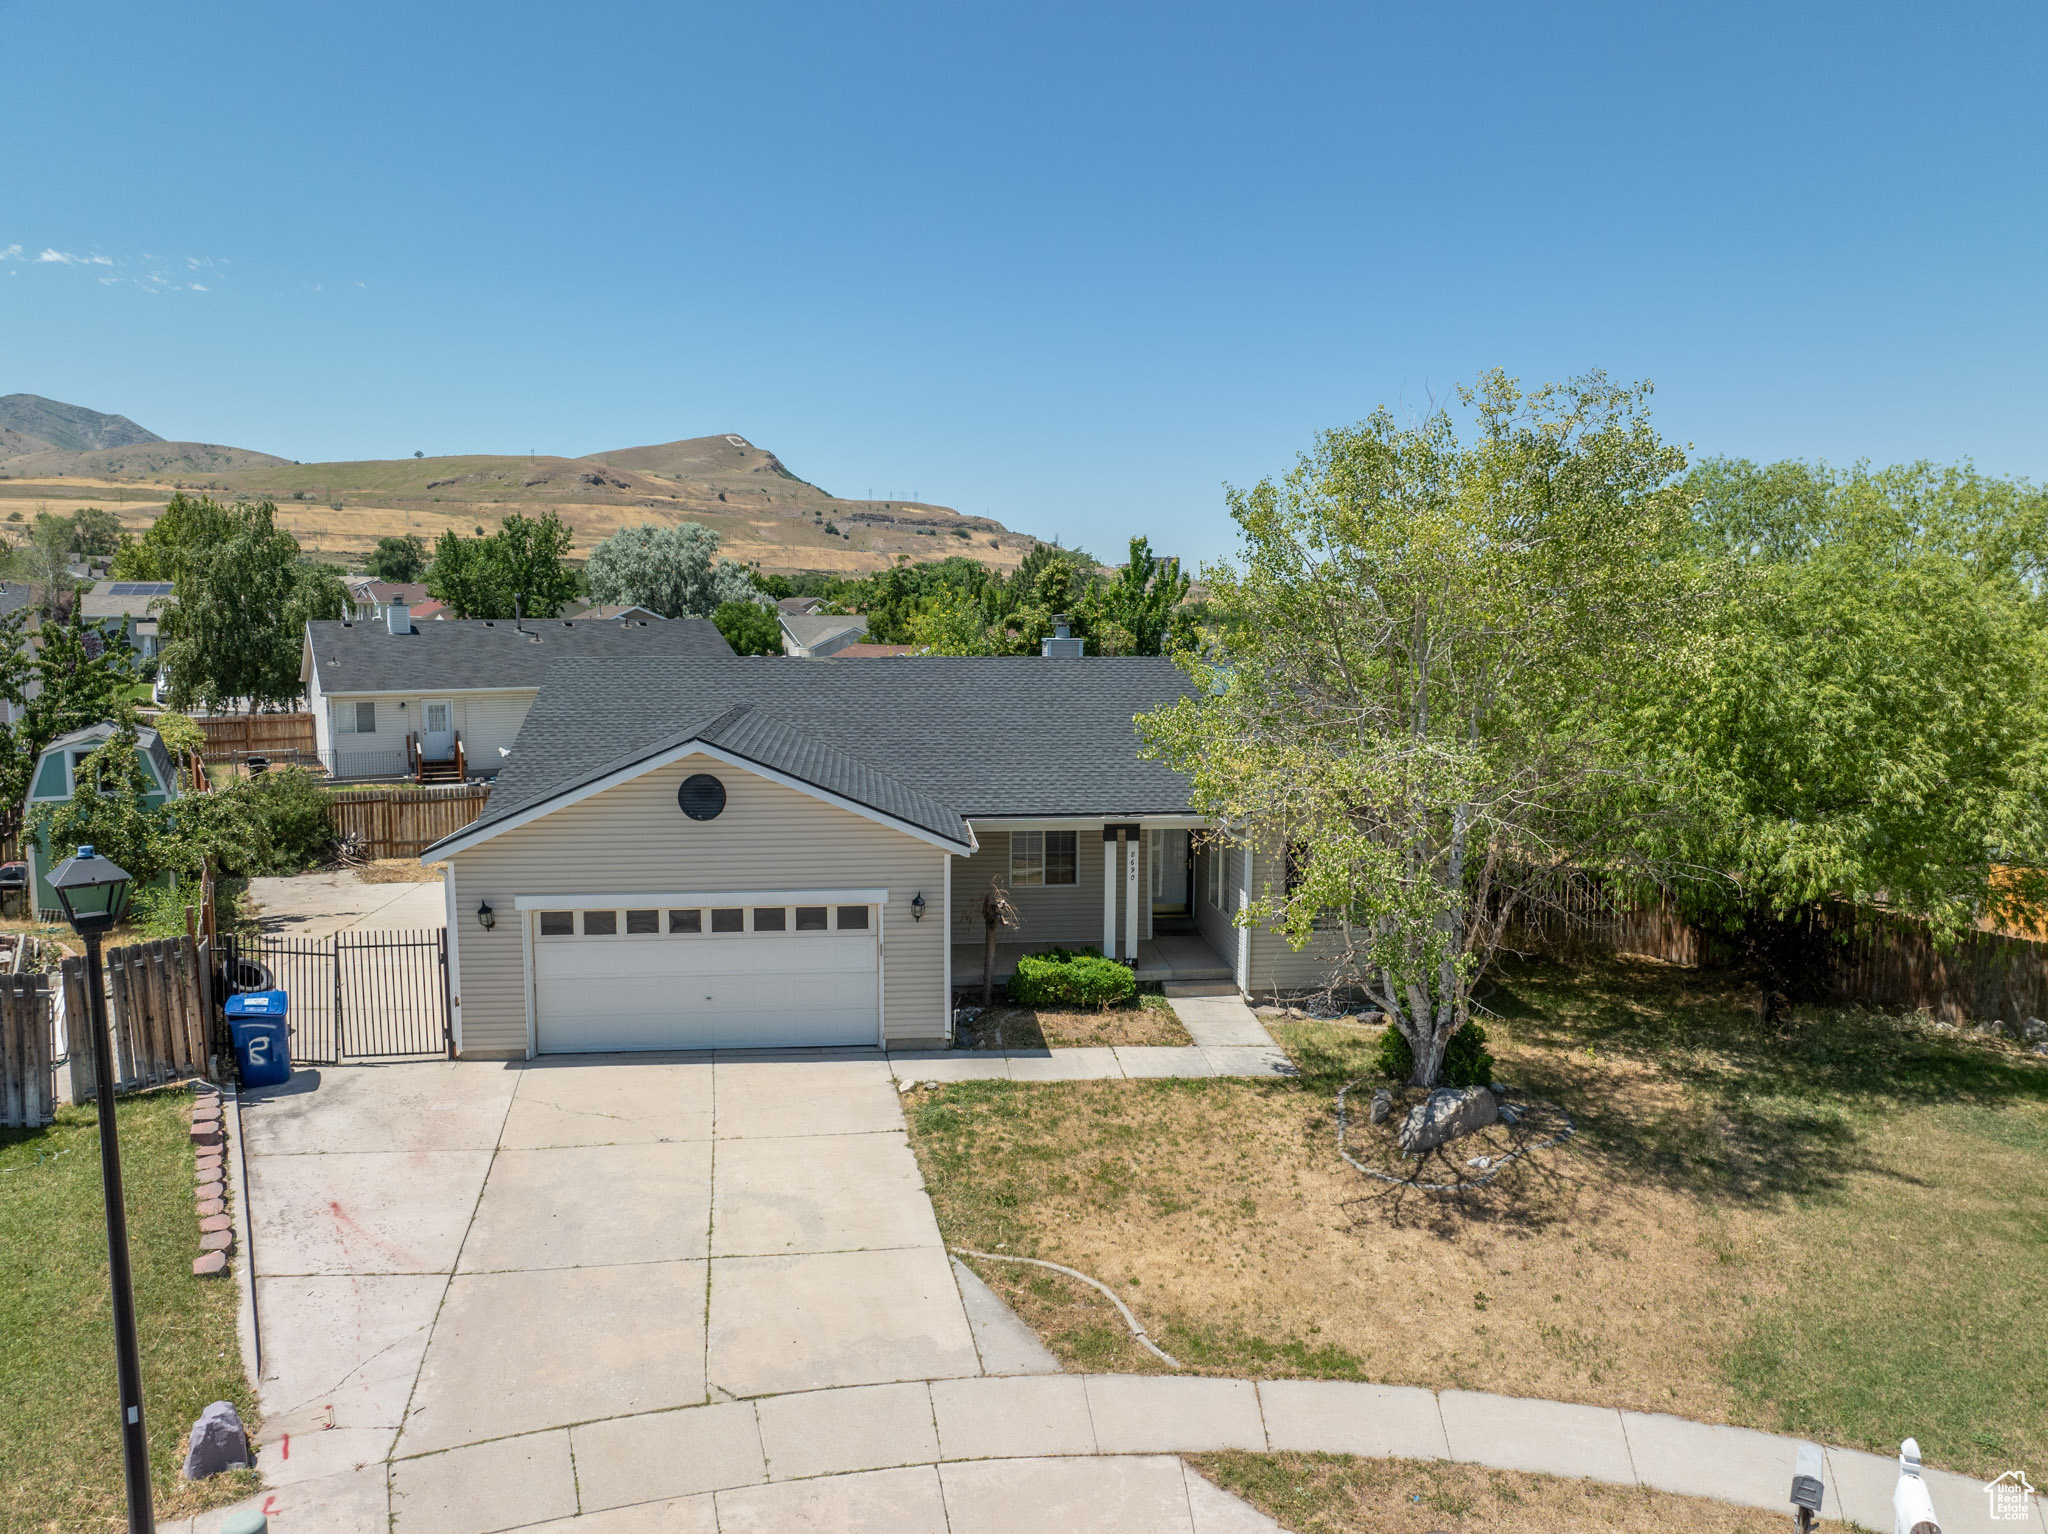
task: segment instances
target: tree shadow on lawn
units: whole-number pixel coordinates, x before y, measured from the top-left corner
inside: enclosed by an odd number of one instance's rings
[[[1616,1173],[1699,1197],[1749,1203],[1835,1192],[1852,1173],[1863,1172],[1910,1183],[1917,1179],[1869,1146],[1871,1131],[1886,1117],[1927,1107],[1966,1105],[1986,1110],[2048,1102],[2048,1066],[1994,1041],[1937,1031],[1929,1019],[1823,1005],[1795,1007],[1777,1024],[1760,1023],[1742,982],[1727,974],[1685,970],[1625,957],[1573,967],[1532,960],[1502,966],[1483,1022],[1502,1044],[1501,1072],[1528,1095],[1553,1099],[1575,1116],[1584,1148],[1611,1162]]]

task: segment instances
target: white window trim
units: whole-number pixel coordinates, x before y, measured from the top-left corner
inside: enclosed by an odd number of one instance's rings
[[[1044,888],[1061,889],[1078,888],[1080,883],[1079,868],[1080,836],[1077,829],[1061,826],[1044,828],[1017,828],[1010,831],[1009,875],[1012,888]],[[1055,833],[1074,836],[1073,878],[1054,882],[1046,877],[1048,866],[1044,838]],[[1031,882],[1020,881],[1017,872],[1017,847],[1020,836],[1039,837],[1038,878]]]

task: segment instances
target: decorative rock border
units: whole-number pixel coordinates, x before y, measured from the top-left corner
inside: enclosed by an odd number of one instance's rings
[[[234,1245],[233,1220],[228,1210],[222,1094],[215,1086],[202,1080],[191,1083],[195,1098],[191,1114],[190,1138],[195,1150],[195,1195],[201,1255],[191,1263],[194,1277],[224,1277],[229,1270],[229,1255]]]

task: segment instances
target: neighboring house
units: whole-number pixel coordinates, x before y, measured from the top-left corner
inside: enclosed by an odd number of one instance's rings
[[[863,641],[867,632],[867,618],[862,615],[795,615],[784,612],[780,614],[784,653],[789,656],[813,658],[828,656],[850,644]]]
[[[731,658],[733,652],[714,625],[704,620],[449,620],[415,625],[403,604],[392,603],[379,624],[327,620],[307,624],[301,670],[320,761],[335,779],[493,777],[504,763],[550,664],[565,659]],[[423,771],[421,764],[443,764],[443,771]]]
[[[432,598],[423,583],[395,583],[364,575],[344,577],[344,584],[349,593],[355,622],[386,623],[391,606],[395,603],[406,606],[412,622],[445,620],[452,616],[441,602]]]
[[[727,661],[570,660],[552,666],[482,818],[421,854],[442,861],[459,1052],[493,1059],[578,1051],[844,1045],[939,1048],[950,1039],[953,989],[978,982],[985,934],[978,905],[993,880],[1008,886],[1024,925],[1000,932],[1003,972],[1022,951],[1089,947],[1133,961],[1141,978],[1233,979],[1246,991],[1294,988],[1321,968],[1272,935],[1235,929],[1230,916],[1285,859],[1210,852],[1181,774],[1142,755],[1133,717],[1190,694],[1186,675],[1160,658],[909,657],[821,666],[775,657]]]
[[[138,653],[140,666],[146,671],[154,671],[159,648],[158,616],[173,595],[174,587],[171,582],[153,582],[101,580],[79,595],[79,615],[83,626],[96,627],[108,633],[118,632]]]
[[[778,600],[776,604],[779,615],[806,616],[819,613],[827,603],[824,598],[812,596],[797,596]]]
[[[920,646],[906,644],[888,644],[857,642],[843,645],[831,651],[827,658],[836,659],[870,659],[918,654]]]
[[[74,796],[77,763],[112,737],[118,727],[109,721],[65,734],[50,741],[39,755],[24,808],[24,827],[28,816],[40,804],[66,802]],[[137,752],[149,785],[143,803],[152,808],[180,796],[175,764],[156,731],[145,727],[136,730]],[[61,905],[47,883],[49,873],[76,848],[44,848],[35,835],[24,829],[23,848],[30,870],[37,912],[48,919],[63,920]]]
[[[639,605],[625,605],[573,603],[563,609],[561,616],[567,618],[612,619],[631,619],[665,621],[665,615]]]

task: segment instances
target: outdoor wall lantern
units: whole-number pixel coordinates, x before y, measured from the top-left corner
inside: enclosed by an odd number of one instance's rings
[[[54,869],[48,878],[69,922],[86,942],[86,982],[98,1104],[98,1119],[125,1477],[127,1525],[132,1534],[149,1534],[155,1528],[140,1367],[115,1108],[115,1069],[106,1013],[100,939],[124,912],[132,876],[108,859],[98,856],[92,845],[80,845],[76,855]]]
[[[495,925],[495,916],[492,908],[487,901],[482,901],[476,911],[476,918],[480,926],[487,931],[492,930]]]
[[[921,921],[926,907],[926,901],[921,891],[915,895],[911,904],[911,908],[914,921]]]

